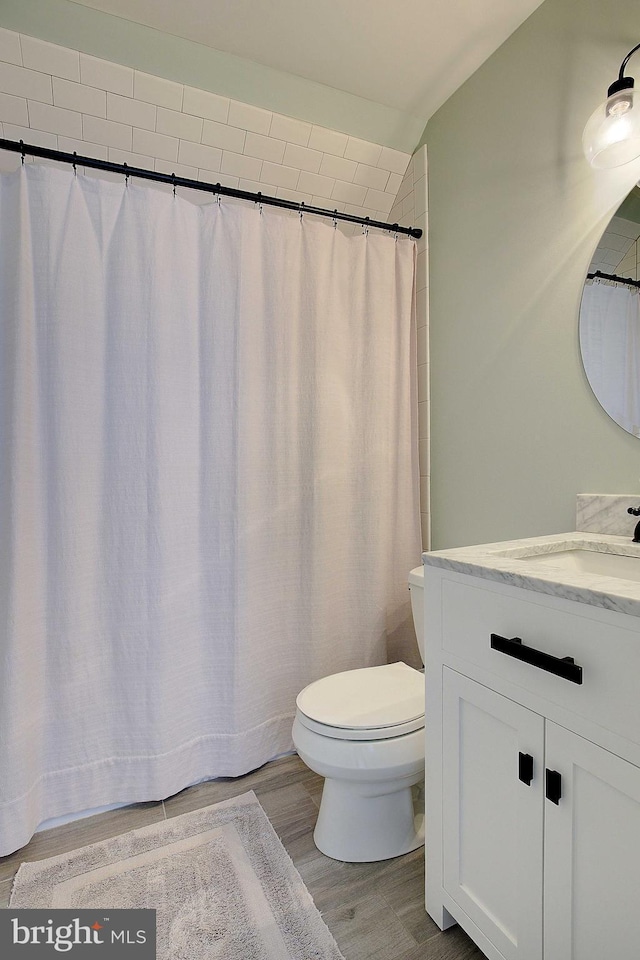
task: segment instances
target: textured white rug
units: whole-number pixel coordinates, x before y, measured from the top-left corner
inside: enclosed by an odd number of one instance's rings
[[[11,908],[151,908],[157,910],[157,959],[166,960],[344,960],[304,884],[253,792],[43,861],[23,864],[17,873],[10,902]]]

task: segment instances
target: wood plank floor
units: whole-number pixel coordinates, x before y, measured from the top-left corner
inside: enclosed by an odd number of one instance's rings
[[[422,849],[392,860],[368,864],[346,864],[326,858],[314,846],[312,836],[322,789],[322,779],[308,769],[296,755],[274,761],[245,777],[211,781],[191,787],[164,801],[136,805],[71,823],[37,834],[27,846],[8,857],[0,858],[0,908],[8,905],[12,880],[21,862],[43,859],[167,818],[191,811],[251,790],[255,792],[334,936],[346,960],[482,960],[483,956],[459,927],[442,933],[424,911],[424,853]]]

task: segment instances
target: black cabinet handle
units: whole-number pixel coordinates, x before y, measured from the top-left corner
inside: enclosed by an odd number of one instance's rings
[[[517,659],[554,674],[576,684],[582,684],[582,667],[576,664],[572,657],[559,658],[523,644],[521,638],[515,637],[510,639],[491,633],[491,648]]]
[[[519,752],[518,776],[521,781],[530,786],[533,779],[534,761],[531,755]]]
[[[561,776],[559,772],[552,770],[546,769],[545,774],[546,783],[545,786],[545,794],[547,799],[557,805],[562,796],[561,785]]]

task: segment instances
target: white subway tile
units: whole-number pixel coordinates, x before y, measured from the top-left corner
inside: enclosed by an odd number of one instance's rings
[[[176,161],[178,158],[178,148],[179,142],[177,138],[167,136],[149,131],[133,128],[133,150],[136,152],[146,154],[158,159],[164,159],[168,161]]]
[[[239,183],[239,178],[223,174],[218,171],[217,172],[206,169],[200,169],[198,172],[198,179],[206,182],[210,182],[215,184],[219,183],[224,186],[236,189]]]
[[[103,118],[106,118],[106,93],[96,88],[53,76],[53,101],[56,106]]]
[[[402,178],[400,186],[396,192],[397,199],[401,199],[413,193],[413,178],[407,174]],[[390,174],[391,177],[400,175]]]
[[[107,118],[111,120],[147,130],[154,131],[156,126],[156,109],[154,105],[110,92],[107,95]]]
[[[404,175],[411,156],[396,150],[383,146],[380,157],[376,165],[391,172],[397,173]]]
[[[102,89],[128,97],[133,97],[134,77],[134,72],[131,68],[80,53],[80,78],[82,83]]]
[[[303,192],[299,190],[293,190],[282,187],[278,187],[276,195],[279,198],[289,200],[296,203],[304,203],[312,205],[313,198],[313,194]]]
[[[428,303],[427,292],[424,288],[416,292],[416,319],[418,327],[425,326],[428,321]]]
[[[311,133],[308,146],[311,148],[336,156],[343,157],[349,139],[347,135],[328,129],[314,126]]]
[[[28,126],[29,122],[28,116],[27,103],[26,99],[5,94],[0,93],[0,120],[11,123]]]
[[[427,252],[426,249],[418,253],[416,260],[416,290],[419,291],[426,288],[428,275],[427,266]]]
[[[184,89],[183,112],[225,124],[227,123],[230,103],[229,99],[209,92],[186,86]]]
[[[205,119],[202,134],[202,142],[208,145],[238,153],[242,153],[244,147],[246,135],[245,131],[229,125],[215,121]]]
[[[426,176],[417,180],[414,185],[415,211],[417,216],[424,214],[427,210],[427,180]]]
[[[262,167],[261,180],[277,187],[282,186],[293,190],[297,187],[300,171],[297,169],[285,166],[281,164],[276,164],[265,161]]]
[[[22,57],[19,34],[1,27],[0,28],[0,61],[8,62],[22,66]]]
[[[222,154],[222,150],[211,146],[185,141],[180,141],[178,156],[178,161],[183,163],[212,171],[219,171],[221,166]]]
[[[323,156],[321,152],[296,145],[288,143],[285,149],[283,164],[316,174],[319,172]]]
[[[203,126],[202,118],[192,116],[179,112],[159,107],[157,113],[156,132],[195,142],[201,142]]]
[[[29,123],[32,127],[58,135],[82,139],[82,115],[77,112],[34,101],[28,101]]]
[[[0,89],[7,94],[51,104],[53,101],[51,76],[9,63],[0,62]]]
[[[379,145],[351,137],[349,137],[344,154],[345,158],[349,159],[372,166],[376,166],[383,148]]]
[[[318,195],[313,197],[312,200],[313,205],[325,208],[330,207],[331,210],[336,210],[339,212],[344,212],[344,203],[340,202],[336,202],[332,197],[330,203],[328,203],[329,198],[323,197]]]
[[[269,135],[274,138],[286,141],[301,146],[307,146],[310,136],[312,128],[312,124],[278,114],[273,114]]]
[[[261,192],[265,193],[264,186],[261,182],[249,179],[239,178],[238,181],[238,189],[248,192],[256,193]],[[236,202],[242,202],[241,200]]]
[[[22,35],[21,40],[23,63],[25,67],[56,76],[75,81],[80,81],[79,53],[75,51],[28,36]]]
[[[58,139],[58,147],[62,152],[73,153],[75,152],[81,156],[85,156],[97,159],[108,160],[108,149],[106,146],[88,142],[84,140],[59,136]]]
[[[272,120],[272,113],[257,107],[237,101],[231,99],[229,108],[228,123],[233,126],[241,128],[247,131],[268,135]]]
[[[126,163],[127,165],[144,169],[154,170],[154,160],[153,156],[130,151],[126,151],[113,147],[109,147],[108,150],[109,155],[108,160],[114,163],[122,164]]]
[[[223,155],[221,168],[224,173],[242,178],[259,181],[262,167],[262,161],[258,159],[235,153],[228,151],[224,151]]]
[[[332,198],[346,203],[359,205],[363,204],[366,196],[367,188],[363,186],[337,181],[333,190]]]
[[[358,164],[358,168],[352,182],[368,187],[380,190],[384,190],[387,185],[389,176],[389,172],[380,168],[373,167],[363,164]]]
[[[394,223],[401,223],[403,210],[402,209],[402,202],[396,202],[389,212],[389,222]]]
[[[359,217],[373,219],[377,219],[376,210],[359,205],[349,204],[345,204],[345,212]]]
[[[358,165],[355,161],[347,160],[343,158],[325,154],[323,158],[319,172],[322,175],[348,182],[353,182]]]
[[[3,125],[5,138],[8,139],[18,141],[22,140],[26,143],[52,149],[57,149],[58,143],[56,135],[49,132],[38,131],[37,129],[26,127],[5,122]]]
[[[395,198],[392,194],[388,194],[380,191],[369,188],[365,199],[365,206],[374,207],[378,210],[388,213],[393,205]]]
[[[414,169],[414,175],[416,179],[420,178],[427,175],[427,162],[428,160],[426,144],[423,144],[414,154],[412,158]]]
[[[194,166],[179,163],[172,161],[168,161],[160,158],[155,160],[154,167],[155,171],[166,174],[175,174],[176,176],[194,180],[198,180],[198,168]]]
[[[179,111],[182,109],[184,85],[169,80],[144,73],[136,70],[134,74],[134,99]]]
[[[326,198],[330,198],[336,182],[335,179],[319,175],[304,171],[302,171],[298,181],[298,190],[312,194],[316,194]]]
[[[131,126],[126,125],[100,118],[83,115],[83,130],[82,139],[87,140],[123,150],[132,150],[132,130]]]
[[[403,178],[400,174],[390,173],[388,179],[386,186],[379,189],[384,189],[388,192],[393,193],[397,195],[402,182]],[[374,186],[374,183],[369,185]]]
[[[277,164],[282,164],[286,144],[282,141],[251,132],[247,132],[244,148],[245,155],[271,162]]]

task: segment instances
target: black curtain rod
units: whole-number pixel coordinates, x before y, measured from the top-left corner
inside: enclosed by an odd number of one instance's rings
[[[0,138],[0,149],[20,153],[23,158],[27,155],[65,163],[113,172],[148,180],[170,184],[174,187],[185,187],[218,195],[237,198],[261,204],[275,206],[323,217],[354,223],[419,239],[422,235],[421,228],[407,227],[374,220],[332,210],[310,206],[302,202],[297,202],[223,186],[219,183],[213,184],[130,166],[125,163],[120,164],[38,146]]]
[[[629,278],[624,278],[616,275],[604,273],[600,271],[595,271],[595,272],[587,274],[587,279],[603,279],[613,281],[640,288],[640,281]]]

